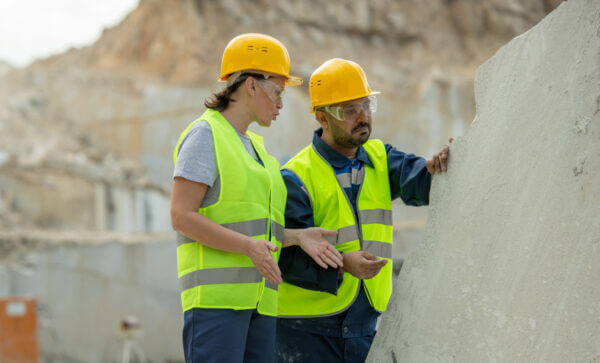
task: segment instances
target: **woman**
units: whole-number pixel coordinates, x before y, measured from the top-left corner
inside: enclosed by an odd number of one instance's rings
[[[263,34],[243,34],[231,40],[224,50],[219,80],[227,82],[227,88],[205,101],[207,111],[183,131],[174,152],[175,167],[171,206],[172,226],[178,233],[178,274],[182,287],[181,295],[184,314],[183,342],[186,362],[267,362],[273,360],[277,303],[277,286],[282,280],[278,266],[279,248],[298,244],[323,267],[342,265],[341,255],[322,237],[336,234],[332,231],[316,228],[297,230],[283,229],[286,191],[277,160],[265,151],[261,137],[246,130],[253,121],[267,128],[283,108],[282,99],[286,85],[299,85],[302,80],[289,74],[289,55],[283,44],[274,38]]]

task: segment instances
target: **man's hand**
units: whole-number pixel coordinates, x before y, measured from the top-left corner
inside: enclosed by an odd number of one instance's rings
[[[249,238],[249,241],[247,249],[247,254],[257,269],[261,274],[264,277],[270,282],[274,284],[280,284],[282,281],[281,272],[277,264],[273,258],[270,252],[277,252],[278,247],[268,241]]]
[[[328,265],[334,268],[343,266],[343,262],[342,255],[336,250],[334,246],[324,239],[324,236],[335,236],[338,232],[318,227],[312,227],[300,231],[298,235],[298,243],[303,250],[321,267],[327,269]]]
[[[444,144],[440,151],[434,154],[432,159],[426,161],[426,167],[430,174],[439,173],[447,170],[447,161],[449,154],[449,146]],[[451,143],[454,139],[450,137],[449,142]]]
[[[364,251],[356,251],[342,254],[344,265],[342,272],[347,272],[359,279],[368,279],[372,278],[378,274],[382,267],[386,265],[388,261],[384,259],[380,259],[371,253]]]

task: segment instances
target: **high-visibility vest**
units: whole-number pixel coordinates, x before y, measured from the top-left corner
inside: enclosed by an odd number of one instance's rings
[[[266,152],[261,137],[251,132],[247,132],[254,148],[264,167],[259,164],[246,150],[236,131],[218,111],[208,109],[201,117],[193,122],[182,132],[174,152],[174,159],[176,163],[179,146],[185,136],[196,122],[207,122],[211,127],[214,143],[216,162],[219,172],[221,185],[218,202],[204,208],[199,208],[198,212],[225,227],[256,239],[270,241],[280,248],[275,252],[270,252],[277,263],[284,232],[284,214],[287,192],[285,185],[280,173],[278,161]],[[243,254],[227,252],[204,246],[201,241],[194,241],[178,233],[177,261],[178,275],[182,290],[181,296],[183,311],[195,308],[257,309],[260,314],[275,316],[277,311],[277,286],[266,281],[254,266],[250,258]]]
[[[380,140],[371,140],[363,145],[374,167],[364,164],[364,180],[358,194],[358,220],[356,220],[349,200],[332,167],[316,150],[313,145],[309,145],[282,167],[296,173],[307,189],[312,205],[315,226],[336,230],[339,234],[330,240],[336,249],[345,253],[362,250],[367,251],[381,258],[386,258],[388,262],[375,277],[363,281],[370,304],[376,310],[382,312],[386,309],[392,290],[392,263],[391,259],[393,236],[391,196],[385,146]],[[334,315],[344,311],[352,304],[358,295],[361,281],[348,273],[344,273],[343,281],[336,295],[301,288],[285,282],[279,285],[278,304],[278,316],[283,317],[314,317]]]

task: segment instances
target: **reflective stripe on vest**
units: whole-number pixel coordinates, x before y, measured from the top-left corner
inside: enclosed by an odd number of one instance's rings
[[[183,291],[189,289],[202,285],[221,284],[248,283],[260,283],[263,277],[255,267],[239,267],[237,268],[218,268],[197,270],[182,276],[179,280]],[[272,284],[267,281],[266,286],[274,290],[277,290],[277,285]]]
[[[222,226],[250,237],[253,237],[261,235],[266,235],[268,232],[268,219],[260,219],[248,221],[222,224]],[[284,233],[284,226],[283,226],[275,221],[271,221],[272,225],[272,232],[278,241],[282,241]],[[178,245],[195,242],[195,241],[178,232],[177,235],[177,241]]]
[[[325,238],[339,250],[346,253],[361,250],[369,252],[381,258],[385,258],[389,261],[374,278],[363,281],[371,305],[378,311],[384,311],[389,300],[392,284],[392,245],[393,237],[391,197],[385,147],[380,140],[370,140],[363,146],[374,166],[364,165],[357,175],[361,185],[357,198],[358,210],[357,220],[346,194],[343,189],[349,175],[339,177],[321,155],[310,144],[283,167],[295,173],[305,186],[312,204],[315,226],[336,230],[338,235]],[[305,289],[283,282],[279,287],[279,317],[313,317],[335,315],[347,309],[354,301],[361,285],[359,280],[346,272],[336,295]]]
[[[284,211],[287,192],[279,170],[279,163],[265,151],[261,138],[251,132],[247,132],[262,165],[255,161],[246,150],[237,133],[218,111],[207,110],[200,118],[188,126],[181,135],[174,153],[175,162],[179,145],[195,122],[207,122],[211,129],[214,143],[216,164],[218,168],[221,188],[217,202],[207,207],[201,208],[197,211],[226,228],[253,238],[268,240],[280,248],[284,230]],[[253,265],[249,257],[243,254],[231,253],[211,248],[178,233],[177,240],[178,275],[182,289],[181,298],[184,311],[197,307],[206,308],[255,309],[263,315],[277,315],[277,291],[278,287],[267,282]],[[279,251],[271,253],[276,262],[279,256]]]
[[[361,223],[364,224],[377,223],[387,225],[392,225],[392,210],[376,209],[372,209],[370,210],[361,210],[359,211]]]
[[[391,259],[392,257],[392,244],[378,241],[363,240],[363,250],[373,254],[380,257]]]

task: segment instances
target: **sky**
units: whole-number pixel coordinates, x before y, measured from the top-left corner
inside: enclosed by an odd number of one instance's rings
[[[33,60],[64,52],[73,47],[81,47],[92,43],[99,38],[104,28],[116,25],[129,13],[138,6],[139,0],[0,0],[0,60],[17,67],[28,66]]]

